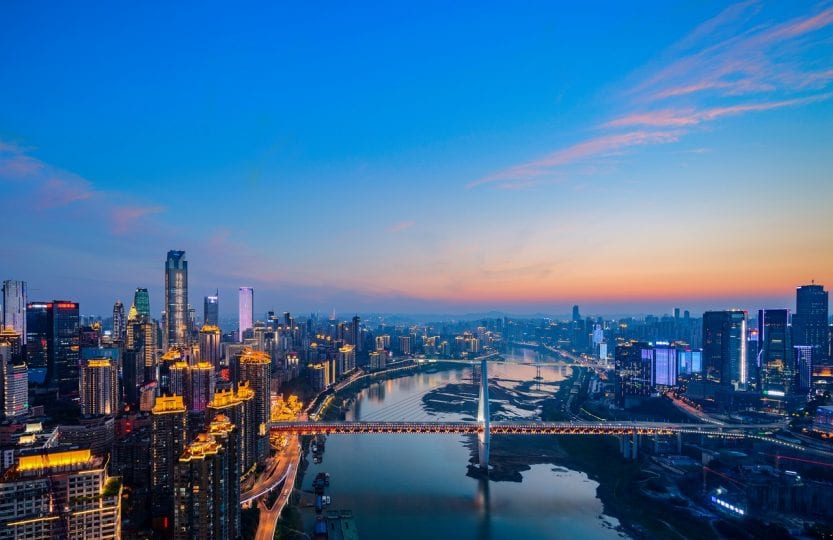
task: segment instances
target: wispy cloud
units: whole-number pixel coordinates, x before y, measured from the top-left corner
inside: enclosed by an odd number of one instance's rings
[[[601,133],[591,138],[554,151],[544,157],[509,167],[469,182],[467,188],[486,186],[497,189],[521,189],[568,179],[578,173],[573,165],[604,164],[611,152],[621,152],[638,147],[677,142],[703,124],[720,118],[806,105],[831,99],[833,93],[826,90],[833,80],[833,8],[812,8],[810,13],[779,23],[766,19],[765,6],[754,0],[734,4],[700,25],[662,54],[656,63],[639,71],[640,75],[620,96],[623,113],[600,125]]]
[[[48,211],[56,209],[78,207],[86,220],[105,226],[107,230],[116,235],[123,235],[146,216],[164,211],[162,206],[137,204],[122,193],[110,192],[96,189],[92,182],[74,173],[47,163],[31,155],[29,150],[13,143],[0,141],[0,182],[7,182],[18,187],[29,200],[26,206],[36,211]]]
[[[467,184],[467,188],[473,188],[481,185],[496,184],[505,189],[516,189],[519,185],[528,187],[534,185],[533,179],[539,179],[543,176],[557,173],[556,168],[576,163],[583,159],[591,157],[597,157],[630,147],[648,144],[659,144],[677,141],[682,132],[673,131],[636,131],[600,136],[556,151],[539,159],[508,168],[488,176],[473,181]]]
[[[111,210],[110,218],[111,230],[115,235],[123,235],[129,232],[138,225],[142,218],[149,215],[161,213],[165,211],[165,207],[161,206],[114,206]]]
[[[699,110],[692,108],[677,110],[669,109],[640,113],[636,113],[621,117],[606,123],[604,127],[628,127],[641,125],[646,126],[672,127],[691,126],[717,119],[724,116],[738,115],[743,113],[764,111],[797,106],[827,100],[833,97],[833,93],[824,93],[805,97],[771,102],[752,103],[742,104]]]
[[[415,225],[415,221],[411,220],[407,221],[404,221],[396,223],[390,226],[388,230],[392,233],[398,233],[411,228]]]

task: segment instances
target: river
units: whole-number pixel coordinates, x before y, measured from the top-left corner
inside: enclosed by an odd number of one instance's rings
[[[331,475],[331,509],[351,509],[361,540],[445,538],[483,540],[513,538],[624,538],[616,519],[603,514],[602,502],[596,496],[597,483],[582,472],[563,467],[555,459],[548,463],[533,463],[530,468],[513,472],[520,481],[487,481],[467,474],[474,455],[473,436],[455,435],[344,435],[327,437],[322,464],[310,464],[304,477],[303,490],[311,492],[314,475],[325,470]],[[370,420],[447,421],[474,420],[477,388],[473,381],[472,367],[457,370],[420,373],[374,384],[359,393],[348,414],[347,420]],[[490,364],[492,419],[534,418],[541,412],[535,402],[552,394],[570,373],[569,368],[541,367],[539,381],[534,367],[505,364]],[[534,437],[513,441],[515,458],[523,461],[525,450],[534,454]],[[511,360],[533,361],[539,355],[526,349],[504,356]],[[302,511],[306,531],[311,531],[316,514],[306,507]]]

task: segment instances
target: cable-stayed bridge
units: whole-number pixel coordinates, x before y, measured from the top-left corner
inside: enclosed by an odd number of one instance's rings
[[[480,360],[480,377],[477,418],[475,422],[377,421],[313,422],[272,422],[270,428],[273,433],[308,435],[327,434],[469,434],[478,436],[479,466],[488,470],[491,435],[591,435],[618,436],[622,442],[632,445],[631,455],[635,456],[636,439],[640,436],[682,435],[715,436],[725,438],[743,438],[756,439],[814,453],[820,452],[791,442],[759,434],[762,430],[780,428],[783,424],[710,424],[658,422],[555,422],[509,421],[494,422],[490,420],[488,373],[487,357]],[[564,366],[561,362],[537,362],[523,365],[537,366],[541,365]],[[472,364],[463,360],[456,363]],[[833,453],[824,452],[832,457]]]

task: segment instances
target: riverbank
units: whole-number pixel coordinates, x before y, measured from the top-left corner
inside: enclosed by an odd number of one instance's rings
[[[557,438],[556,445],[561,451],[553,454],[556,463],[585,473],[599,484],[597,494],[604,506],[605,514],[617,518],[626,532],[635,538],[672,538],[702,540],[711,540],[717,538],[710,526],[693,517],[686,511],[669,503],[648,497],[642,493],[640,483],[648,479],[639,463],[623,459],[619,450],[618,441],[612,437],[584,436],[566,436]],[[563,421],[569,417],[562,408],[569,398],[569,392],[575,382],[583,379],[586,369],[578,368],[574,372],[568,384],[564,384],[558,393],[543,406],[542,421]],[[581,402],[572,404],[573,409],[581,410]],[[584,395],[584,382],[579,395]]]

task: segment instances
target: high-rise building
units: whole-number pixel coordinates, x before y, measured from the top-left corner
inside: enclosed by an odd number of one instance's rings
[[[118,367],[108,358],[92,358],[84,361],[81,368],[79,390],[82,415],[116,415],[119,410]]]
[[[186,446],[187,426],[187,412],[182,396],[161,396],[156,399],[151,416],[151,467],[152,515],[155,529],[168,532],[173,524],[175,466]]]
[[[57,386],[62,395],[74,394],[78,392],[79,378],[80,345],[79,304],[75,302],[56,300],[52,302],[51,317],[51,335],[47,368],[47,379],[50,384]]]
[[[214,436],[202,432],[185,449],[179,458],[175,468],[174,491],[174,532],[173,536],[175,540],[209,540],[230,538],[228,527],[229,500],[228,451]]]
[[[135,306],[136,312],[139,317],[150,318],[151,314],[150,310],[149,295],[147,288],[136,288],[134,295],[134,299],[133,306]]]
[[[26,362],[30,372],[30,376],[34,383],[41,385],[46,383],[47,366],[49,361],[50,337],[51,333],[50,324],[51,311],[52,307],[51,303],[41,302],[29,302],[26,309],[27,329]]]
[[[811,390],[813,363],[813,355],[816,350],[813,346],[805,345],[793,345],[794,360],[793,362],[796,372],[796,392],[806,394]]]
[[[0,330],[3,327],[10,328],[16,332],[21,336],[23,344],[27,344],[27,322],[26,317],[27,295],[27,287],[25,281],[5,280],[2,286],[2,314],[0,314]]]
[[[8,328],[0,331],[0,404],[2,408],[0,414],[3,418],[12,419],[20,418],[28,413],[28,385],[27,366],[23,361],[20,335]]]
[[[658,345],[654,347],[653,364],[653,383],[657,386],[676,386],[677,382],[677,367],[676,350],[672,347],[668,345]]]
[[[215,371],[213,365],[206,362],[198,362],[188,367],[186,381],[185,396],[186,406],[190,412],[201,412],[205,411],[215,392]]]
[[[254,314],[253,309],[253,287],[239,287],[239,341],[242,343],[244,339],[244,334],[247,330],[251,330],[253,327]]]
[[[825,363],[830,360],[827,356],[829,349],[828,336],[829,332],[828,317],[829,308],[828,297],[828,292],[820,285],[811,284],[798,287],[796,293],[796,310],[792,317],[792,331],[793,345],[813,347],[812,355],[816,364]]]
[[[236,440],[233,445],[238,456],[236,463],[236,474],[232,476],[238,479],[250,468],[254,465],[255,461],[253,450],[249,443],[249,437],[247,431],[247,410],[241,395],[254,397],[247,385],[242,385],[237,392],[227,389],[216,391],[212,400],[207,407],[207,418],[210,423],[219,418],[227,418],[236,428],[234,434]],[[251,399],[247,398],[250,410]],[[254,411],[249,410],[250,414]]]
[[[112,338],[114,341],[123,342],[125,338],[127,322],[123,303],[119,300],[114,304],[113,313],[113,319]]]
[[[219,295],[218,291],[212,296],[208,296],[204,297],[204,314],[203,321],[204,325],[215,326],[219,325]]]
[[[268,425],[271,419],[270,415],[271,407],[271,359],[267,353],[245,348],[239,359],[240,382],[247,382],[249,386],[254,392],[254,412],[253,425],[256,432],[255,447],[255,454],[258,460],[262,460],[268,457]]]
[[[723,311],[708,311],[703,314],[703,368],[705,377],[725,385],[745,386],[749,381],[749,373],[746,350],[747,344],[747,315],[745,311],[739,310],[727,310]]]
[[[760,343],[760,361],[761,389],[764,395],[773,398],[781,398],[793,394],[795,390],[795,371],[793,363],[793,350],[790,342],[789,309],[767,309],[758,311],[758,331]]]
[[[616,345],[614,356],[616,380],[615,390],[617,405],[624,408],[630,407],[651,394],[653,386],[653,349],[648,343],[631,341]]]
[[[200,360],[210,364],[218,371],[221,367],[221,332],[219,327],[210,325],[204,325],[201,329],[199,335],[199,340]]]
[[[241,441],[240,434],[240,428],[233,423],[230,417],[219,413],[213,417],[209,423],[207,433],[215,438],[226,450],[226,462],[228,480],[226,484],[228,510],[227,514],[228,526],[227,539],[240,539],[240,462],[241,454],[240,445]]]
[[[0,481],[0,538],[50,539],[55,538],[116,540],[121,538],[121,504],[123,488],[120,479],[107,475],[106,458],[93,455],[89,449],[80,450],[44,449],[40,453],[21,455],[15,464]]]
[[[164,347],[165,351],[173,345],[188,345],[188,265],[184,251],[172,251],[168,251],[165,267],[165,314]]]
[[[355,348],[357,352],[362,351],[361,328],[360,323],[360,319],[358,315],[357,315],[352,318],[351,333],[351,343]]]

